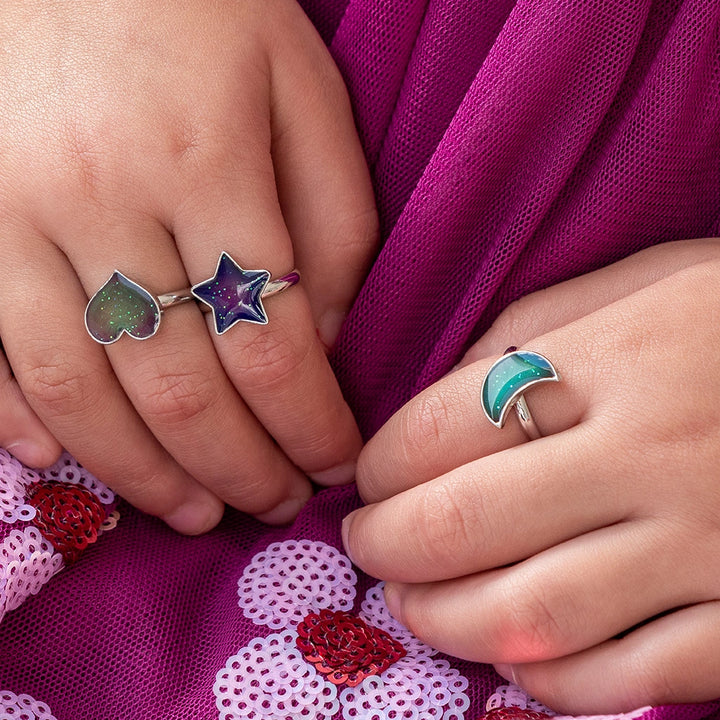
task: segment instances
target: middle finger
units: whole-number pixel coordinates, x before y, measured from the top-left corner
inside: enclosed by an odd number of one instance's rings
[[[623,459],[611,451],[615,437],[598,432],[597,423],[588,421],[564,432],[519,445],[466,464],[446,474],[354,512],[346,518],[342,528],[345,546],[353,561],[371,576],[407,583],[439,581],[517,562],[570,538],[623,520],[632,510],[633,493],[625,487]]]

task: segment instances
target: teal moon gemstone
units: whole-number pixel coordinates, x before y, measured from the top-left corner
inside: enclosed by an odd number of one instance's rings
[[[508,412],[525,390],[536,383],[548,381],[559,381],[559,375],[550,361],[538,353],[520,350],[506,354],[494,363],[486,374],[482,388],[482,406],[485,414],[491,422],[499,428],[504,425]]]
[[[156,333],[160,322],[161,310],[157,300],[146,290],[116,270],[108,280],[91,299],[86,307],[85,322],[89,334],[99,343],[110,344],[116,341],[125,333],[136,339],[141,340],[151,337]]]

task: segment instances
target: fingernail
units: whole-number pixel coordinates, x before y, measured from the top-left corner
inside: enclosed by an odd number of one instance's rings
[[[313,473],[309,473],[309,477],[315,482],[324,486],[333,486],[347,484],[353,481],[355,477],[356,467],[356,462],[349,462],[334,467],[328,470]]]
[[[218,512],[218,508],[203,501],[196,501],[183,504],[175,510],[163,517],[164,521],[172,528],[182,534],[189,535],[200,535],[212,529],[220,521],[222,514],[222,507]]]
[[[49,454],[48,449],[37,443],[31,440],[22,439],[9,444],[4,448],[17,459],[25,465],[34,468],[39,468],[46,467],[53,462],[48,462]]]
[[[353,519],[357,511],[351,513],[342,520],[341,531],[342,541],[345,552],[352,562],[355,563],[349,544],[349,534]]]
[[[498,675],[499,675],[506,680],[513,683],[513,684],[517,684],[516,676],[514,667],[509,664],[495,664],[494,668]]]
[[[277,526],[288,525],[293,522],[312,496],[312,489],[308,483],[306,488],[301,488],[301,495],[291,497],[283,501],[271,510],[261,514],[254,515],[257,519],[266,524]]]
[[[385,603],[391,615],[396,619],[401,621],[401,596],[397,585],[393,583],[385,583],[384,590]]]
[[[322,343],[324,344],[327,350],[331,350],[336,341],[346,317],[346,313],[335,309],[328,309],[320,319],[318,325],[318,334]]]

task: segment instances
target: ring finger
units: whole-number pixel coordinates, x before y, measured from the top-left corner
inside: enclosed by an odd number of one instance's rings
[[[454,468],[526,442],[527,438],[517,418],[509,416],[506,426],[500,431],[489,422],[482,412],[481,392],[484,376],[496,357],[476,362],[451,374],[425,390],[400,409],[367,444],[359,458],[357,482],[360,493],[366,502],[378,502],[450,471]],[[529,391],[528,403],[544,435],[553,435],[572,427],[587,415],[592,404],[592,370],[584,360],[586,356],[581,347],[567,348],[562,341],[534,341],[533,349],[552,359],[561,358],[557,363],[562,382],[541,384]]]

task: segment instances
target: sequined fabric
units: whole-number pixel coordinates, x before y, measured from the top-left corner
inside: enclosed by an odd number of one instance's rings
[[[319,613],[311,613],[307,615],[297,629],[298,634],[297,645],[306,660],[312,664],[335,685],[347,685],[352,688],[359,684],[367,677],[380,674],[405,655],[406,651],[386,633],[367,624],[360,618],[347,613],[324,610]]]
[[[720,4],[715,0],[300,0],[345,76],[378,202],[383,244],[331,356],[342,388],[367,438],[410,397],[450,370],[505,306],[522,295],[605,265],[645,247],[682,238],[720,236]],[[340,549],[339,521],[361,502],[351,487],[320,491],[290,528],[271,529],[230,510],[218,528],[204,537],[186,538],[124,505],[118,527],[98,539],[73,566],[53,576],[48,587],[6,615],[0,626],[0,687],[44,701],[58,720],[238,720],[242,718],[388,719],[414,713],[419,720],[477,720],[504,682],[492,668],[441,656],[396,626],[387,613],[377,581],[340,564],[338,551],[319,558],[314,544]],[[402,644],[407,656],[353,688],[328,683],[296,648],[297,625],[309,613],[326,609],[352,611]],[[643,720],[699,720],[719,717],[719,702],[652,709],[641,713]],[[280,567],[252,561],[259,554],[290,553],[284,543],[299,543],[291,555],[313,585],[276,577]],[[19,484],[0,497],[0,513],[28,513]],[[318,576],[316,559],[345,576],[338,585]],[[12,536],[42,556],[45,541]],[[0,521],[0,543],[19,531],[12,523]],[[323,594],[326,602],[316,608],[313,596]],[[258,580],[243,576],[253,566]]]

